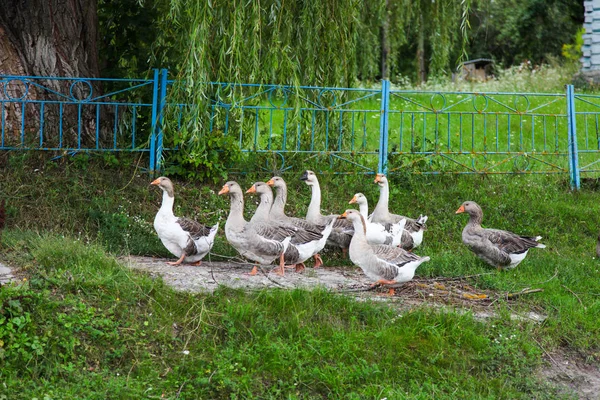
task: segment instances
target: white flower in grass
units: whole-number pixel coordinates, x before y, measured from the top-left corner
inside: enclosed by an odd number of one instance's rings
[[[184,355],[188,355],[190,353],[189,350],[185,350],[182,352]]]

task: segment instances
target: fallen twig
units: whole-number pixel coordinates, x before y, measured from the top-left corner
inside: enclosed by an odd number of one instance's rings
[[[416,279],[412,281],[414,282],[433,282],[438,281],[436,282],[447,281],[458,281],[471,278],[482,276],[486,275],[495,274],[495,272],[490,272],[486,273],[482,273],[473,275],[462,276],[456,277],[446,277],[427,279]]]
[[[554,275],[550,278],[545,281],[544,281],[540,283],[535,284],[537,287],[537,285],[541,285],[547,283],[552,280],[556,278],[558,274],[558,268],[556,268],[555,271]]]
[[[567,290],[576,297],[580,304],[584,309],[586,309],[588,308],[584,306],[582,301],[578,295],[565,285],[561,284],[561,286]]]
[[[522,290],[522,291],[514,293],[507,293],[505,296],[506,299],[513,299],[520,296],[539,292],[543,292],[543,289],[540,288],[536,289],[532,289],[526,288]]]

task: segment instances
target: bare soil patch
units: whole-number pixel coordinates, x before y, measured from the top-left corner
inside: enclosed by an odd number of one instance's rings
[[[311,289],[319,287],[351,295],[359,299],[366,299],[386,301],[405,309],[424,305],[461,312],[472,311],[477,319],[485,319],[495,316],[493,305],[499,300],[516,301],[519,296],[536,291],[530,288],[527,292],[510,294],[478,289],[472,284],[477,276],[454,278],[417,279],[397,287],[394,295],[389,296],[387,288],[372,288],[371,283],[358,267],[339,267],[307,268],[303,273],[297,273],[292,270],[287,270],[284,277],[271,272],[272,267],[264,268],[255,276],[248,276],[253,264],[233,262],[204,261],[200,267],[187,265],[171,266],[167,264],[168,259],[131,256],[120,260],[133,269],[144,271],[154,276],[161,276],[166,283],[177,290],[195,293],[214,291],[219,285],[240,289],[251,290],[270,288],[292,289],[296,288]],[[539,323],[547,317],[539,310],[532,310],[528,313],[514,315],[514,319],[529,319]]]
[[[546,364],[540,371],[541,378],[559,387],[563,393],[572,395],[579,399],[586,400],[596,400],[600,399],[600,368],[586,362],[581,356],[577,355],[569,354],[565,352],[555,352],[545,356]]]

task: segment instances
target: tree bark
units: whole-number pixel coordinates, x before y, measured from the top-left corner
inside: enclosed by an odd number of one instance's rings
[[[3,0],[0,9],[0,75],[56,76],[63,77],[99,77],[97,41],[97,0]],[[46,80],[39,82],[42,87],[30,84],[26,87],[18,79],[0,84],[0,99],[10,101],[25,95],[24,100],[44,99],[49,100],[65,100],[65,95],[76,99],[86,99],[89,93],[89,87],[85,84],[74,84],[68,80]],[[33,132],[39,128],[41,108],[39,104],[23,104],[19,102],[7,101],[1,111],[5,118],[5,134],[12,137],[21,131],[21,119],[25,112],[26,130]],[[77,106],[64,106],[63,111],[63,130],[71,136],[77,129],[71,125],[77,124]],[[48,105],[44,110],[44,131],[57,129],[59,116],[58,105],[52,106]],[[83,134],[89,136],[95,127],[89,106],[82,114]],[[97,84],[92,84],[95,97],[100,89]]]

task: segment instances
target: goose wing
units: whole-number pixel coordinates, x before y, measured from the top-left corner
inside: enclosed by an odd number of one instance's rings
[[[487,232],[487,237],[490,242],[500,250],[509,254],[517,254],[522,253],[533,247],[539,246],[539,244],[534,237],[526,237],[517,235],[511,232],[502,230],[488,229]]]
[[[413,253],[408,252],[401,248],[385,245],[371,245],[372,248],[377,259],[384,262],[397,267],[401,267],[406,264],[413,261],[417,261],[421,258]]]
[[[199,238],[208,236],[211,231],[211,227],[206,226],[196,221],[187,218],[179,217],[176,222],[180,225],[182,229],[186,232],[195,240],[199,239]]]

